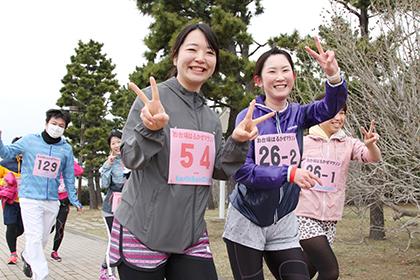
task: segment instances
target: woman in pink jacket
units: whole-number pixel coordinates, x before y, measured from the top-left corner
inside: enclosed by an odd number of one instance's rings
[[[302,167],[312,172],[321,179],[323,185],[316,185],[310,189],[301,189],[298,205],[295,212],[298,217],[299,225],[300,243],[306,255],[311,278],[318,272],[318,279],[337,279],[339,275],[338,263],[331,246],[335,238],[337,220],[341,220],[345,201],[346,180],[350,161],[354,160],[364,163],[381,161],[381,153],[376,143],[380,137],[375,132],[375,124],[372,120],[369,130],[361,129],[364,139],[364,143],[357,139],[346,135],[342,129],[344,125],[346,114],[346,105],[334,118],[310,128],[309,133],[304,139],[304,150]]]

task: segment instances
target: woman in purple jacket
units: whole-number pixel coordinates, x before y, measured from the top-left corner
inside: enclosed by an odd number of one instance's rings
[[[342,77],[333,50],[324,52],[318,39],[315,38],[318,53],[308,47],[304,48],[320,65],[327,77],[325,96],[322,100],[305,105],[289,103],[287,99],[293,88],[296,77],[291,56],[286,51],[274,48],[262,54],[256,63],[253,82],[264,91],[257,98],[253,116],[258,117],[275,111],[274,117],[258,125],[260,136],[252,142],[244,165],[235,173],[236,187],[230,196],[230,205],[223,236],[226,243],[229,257],[235,279],[248,279],[257,280],[264,279],[261,260],[264,258],[272,274],[278,279],[309,279],[309,275],[299,243],[297,218],[293,212],[298,201],[300,188],[310,188],[321,181],[313,173],[300,167],[304,129],[332,118],[345,104],[347,93],[346,84]],[[243,119],[247,111],[245,108],[237,117],[237,123]]]

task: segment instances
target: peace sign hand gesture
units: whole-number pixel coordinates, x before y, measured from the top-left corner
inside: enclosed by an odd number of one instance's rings
[[[323,70],[326,75],[331,77],[332,76],[333,76],[339,72],[339,68],[335,55],[334,51],[330,50],[324,51],[320,43],[319,38],[315,36],[314,38],[318,53],[313,50],[309,47],[305,45],[305,49],[309,55],[315,59]]]
[[[258,131],[257,124],[258,124],[274,116],[275,112],[272,112],[256,119],[252,119],[253,113],[255,106],[255,99],[249,104],[248,110],[244,119],[240,122],[232,133],[232,137],[235,141],[240,142],[245,142],[250,140],[254,140],[258,135]]]
[[[150,130],[155,131],[159,130],[163,128],[167,125],[169,121],[169,117],[166,113],[163,106],[160,101],[159,93],[157,85],[155,79],[152,77],[150,77],[150,82],[152,93],[152,98],[150,101],[143,91],[137,87],[137,85],[131,82],[129,84],[129,88],[136,93],[136,94],[144,104],[144,106],[141,111],[140,117],[144,124],[144,126]]]
[[[369,147],[376,143],[379,139],[379,135],[376,133],[375,132],[375,121],[373,120],[372,119],[369,130],[367,132],[366,129],[363,127],[361,127],[360,130],[364,138],[364,142],[367,147]]]

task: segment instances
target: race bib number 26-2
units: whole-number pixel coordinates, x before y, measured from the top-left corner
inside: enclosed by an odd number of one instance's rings
[[[283,134],[270,134],[262,135],[258,136],[255,140],[255,160],[257,165],[268,166],[275,166],[288,165],[297,166],[300,161],[300,153],[296,137],[296,135],[292,133],[287,133]]]

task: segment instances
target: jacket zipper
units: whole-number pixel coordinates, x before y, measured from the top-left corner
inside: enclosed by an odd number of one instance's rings
[[[327,193],[323,192],[322,195],[323,199],[322,202],[322,215],[321,213],[322,220],[325,220],[325,214],[327,206],[326,203],[327,197],[326,199]],[[331,139],[328,139],[327,142],[327,146],[325,158],[329,158],[330,150],[329,152],[330,147],[329,143]]]
[[[194,187],[193,205],[192,212],[192,226],[191,239],[191,243],[192,245],[194,241],[195,223],[195,213],[196,197],[197,189],[198,188]],[[195,95],[194,94],[193,101],[193,109],[196,116],[197,121],[198,125],[198,129],[199,131],[201,127],[199,117],[196,110],[196,100],[197,96]]]
[[[281,134],[282,132],[280,124],[279,113],[280,112],[276,112],[276,129],[278,134]],[[283,197],[284,192],[282,187],[281,186],[279,193],[279,197],[278,204],[280,205],[281,202]],[[275,225],[278,221],[278,208],[276,207],[274,215],[274,223]]]
[[[46,196],[46,200],[48,200],[49,188],[49,178],[47,178],[47,189]],[[50,145],[49,157],[50,156],[52,155],[52,146]]]

